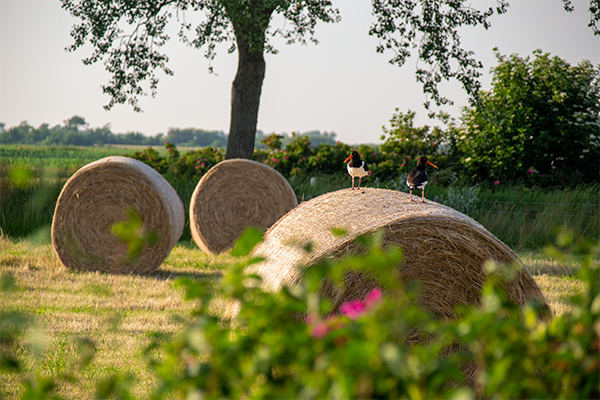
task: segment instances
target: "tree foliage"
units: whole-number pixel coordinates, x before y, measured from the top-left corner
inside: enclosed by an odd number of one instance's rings
[[[239,57],[238,71],[232,87],[232,103],[227,158],[238,156],[251,158],[256,129],[260,95],[265,72],[264,53],[277,53],[272,44],[272,38],[281,37],[288,43],[316,41],[314,34],[317,22],[336,22],[340,20],[339,11],[332,7],[330,0],[181,0],[143,1],[114,0],[109,2],[96,0],[61,0],[64,8],[81,21],[71,32],[74,42],[68,49],[73,51],[88,43],[93,47],[92,55],[84,59],[85,65],[103,61],[112,79],[102,88],[110,98],[107,108],[127,102],[139,111],[139,97],[148,94],[155,95],[158,82],[158,70],[170,75],[174,72],[167,66],[168,56],[160,49],[170,38],[167,27],[171,21],[179,24],[178,36],[184,42],[197,49],[204,49],[206,58],[213,60],[220,44],[228,44],[230,53],[237,49]],[[373,14],[377,19],[368,32],[381,40],[377,52],[394,52],[390,63],[402,66],[413,53],[424,66],[418,65],[416,79],[422,83],[424,92],[438,105],[452,103],[440,93],[437,85],[444,80],[457,79],[469,94],[476,95],[480,89],[479,78],[482,66],[471,51],[463,47],[460,40],[459,29],[468,26],[490,27],[489,18],[496,13],[503,14],[509,4],[504,0],[496,0],[496,6],[480,10],[471,6],[464,0],[373,0]],[[278,26],[271,24],[274,15],[282,16],[284,23]],[[189,22],[199,15],[201,22]]]
[[[465,167],[476,180],[496,180],[503,181],[521,179],[554,180],[556,185],[568,179],[577,182],[599,182],[600,141],[600,69],[586,60],[575,66],[556,56],[536,50],[533,59],[516,55],[506,56],[496,53],[499,63],[493,70],[492,89],[488,92],[481,92],[478,105],[465,111],[462,117],[465,130],[457,144],[464,154],[463,160]]]
[[[314,30],[318,21],[333,22],[340,20],[337,9],[332,8],[330,0],[165,0],[157,2],[146,0],[135,1],[123,0],[106,1],[94,0],[61,0],[64,8],[81,21],[71,32],[74,42],[68,49],[74,51],[89,42],[93,48],[92,54],[83,60],[85,64],[91,64],[102,60],[111,77],[109,83],[103,86],[103,91],[111,98],[106,108],[125,102],[130,103],[136,111],[140,111],[139,97],[148,94],[155,95],[158,82],[157,70],[169,75],[174,73],[167,65],[168,57],[160,48],[170,39],[167,27],[169,22],[175,20],[179,23],[178,37],[186,43],[196,48],[204,48],[206,57],[211,60],[215,57],[218,45],[225,43],[230,44],[229,51],[238,50],[238,70],[232,86],[230,132],[227,154],[228,158],[240,157],[251,158],[255,140],[259,102],[265,71],[264,52],[276,52],[271,43],[272,37],[283,37],[288,43],[314,41]],[[286,22],[281,27],[270,27],[273,15],[281,15]],[[200,16],[200,22],[196,24],[187,21],[190,13]]]
[[[380,38],[380,43],[376,50],[381,53],[392,51],[393,57],[388,61],[399,66],[403,65],[415,50],[418,58],[425,66],[417,65],[416,80],[422,83],[424,93],[429,94],[437,105],[452,104],[451,100],[443,96],[438,89],[438,84],[443,80],[457,79],[468,93],[474,95],[480,88],[479,78],[482,65],[474,56],[474,52],[463,48],[458,31],[465,26],[482,26],[487,30],[490,26],[489,18],[495,13],[501,14],[506,11],[509,2],[502,0],[496,0],[496,6],[481,10],[472,7],[469,2],[458,0],[433,1],[429,0],[373,0],[373,12],[378,21],[371,27],[370,34]],[[429,101],[425,105],[429,109]]]
[[[99,128],[90,128],[84,118],[76,115],[64,121],[64,125],[51,126],[45,123],[36,128],[25,122],[13,127],[0,131],[0,144],[62,145],[83,146],[106,145],[146,145],[151,146],[162,145],[167,141],[180,146],[205,146],[226,147],[228,136],[222,131],[209,131],[193,128],[169,128],[167,134],[159,133],[152,136],[148,136],[138,132],[118,133],[112,133],[109,123]]]

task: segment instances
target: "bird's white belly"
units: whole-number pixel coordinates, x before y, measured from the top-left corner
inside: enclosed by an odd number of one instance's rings
[[[353,177],[363,177],[368,175],[368,173],[363,167],[363,166],[357,168],[351,167],[348,163],[347,169],[349,174]]]
[[[414,186],[418,189],[423,189],[428,182],[429,181],[425,181],[420,184],[416,186]],[[412,186],[408,181],[408,179],[406,182],[407,186],[411,187]]]

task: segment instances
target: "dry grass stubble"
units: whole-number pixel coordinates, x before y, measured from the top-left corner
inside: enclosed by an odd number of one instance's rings
[[[77,379],[75,383],[61,383],[59,394],[68,398],[91,398],[98,380],[109,377],[114,372],[135,377],[137,395],[147,394],[153,386],[154,381],[141,354],[143,348],[150,343],[150,334],[176,335],[182,332],[195,303],[185,301],[182,289],[173,283],[176,278],[213,279],[220,276],[219,263],[198,251],[178,246],[157,272],[149,275],[113,275],[96,272],[74,272],[61,265],[50,244],[37,246],[25,241],[15,242],[0,236],[0,273],[13,275],[17,287],[15,291],[0,294],[0,303],[3,311],[18,311],[30,316],[34,322],[22,344],[41,338],[45,349],[42,357],[35,358],[27,345],[15,350],[22,356],[28,373],[55,377],[62,373],[72,372]],[[0,379],[0,398],[20,398],[22,375],[3,373]],[[95,345],[96,353],[92,362],[82,368],[78,363],[79,354],[78,343],[81,338],[89,338]]]

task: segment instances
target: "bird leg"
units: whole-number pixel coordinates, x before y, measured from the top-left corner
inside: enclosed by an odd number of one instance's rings
[[[425,203],[424,191],[425,191],[423,187],[422,192],[422,201],[420,202]]]
[[[352,177],[352,190],[354,190],[354,185],[355,177]]]
[[[361,181],[362,181],[362,177],[359,177],[359,184],[357,189],[360,189]]]
[[[414,200],[412,198],[412,192],[413,192],[411,188],[410,193],[410,201],[413,202]]]

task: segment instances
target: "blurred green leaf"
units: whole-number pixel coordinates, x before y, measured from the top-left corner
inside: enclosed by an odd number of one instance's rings
[[[138,257],[145,246],[157,243],[159,239],[158,235],[154,232],[148,232],[145,230],[143,221],[138,212],[133,207],[128,207],[126,211],[126,219],[116,223],[111,226],[111,233],[117,237],[122,242],[127,244],[127,255],[125,259],[126,262],[134,260]]]
[[[263,241],[263,232],[258,229],[253,227],[249,227],[242,233],[236,242],[233,249],[232,248],[231,254],[236,257],[242,257],[247,255],[251,253],[254,248],[261,242]]]

